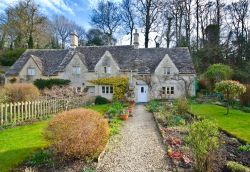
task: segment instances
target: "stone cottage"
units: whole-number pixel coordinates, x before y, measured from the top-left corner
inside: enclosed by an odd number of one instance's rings
[[[36,79],[41,78],[45,79],[52,78],[71,79],[71,86],[78,91],[86,90],[89,95],[95,96],[100,95],[111,100],[113,93],[113,88],[109,85],[94,85],[87,81],[103,77],[120,76],[125,76],[129,77],[129,83],[130,97],[137,102],[146,102],[151,99],[167,98],[171,99],[186,95],[195,96],[195,90],[194,84],[195,76],[195,72],[188,48],[138,48],[138,33],[134,33],[134,46],[101,46],[79,47],[77,33],[71,33],[71,48],[63,50],[53,49],[27,49],[22,55],[6,73],[5,78],[6,83],[15,82],[32,82]]]

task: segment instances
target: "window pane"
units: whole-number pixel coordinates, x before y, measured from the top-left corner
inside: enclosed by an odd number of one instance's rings
[[[111,73],[111,67],[107,67],[107,73]]]
[[[109,88],[110,87],[106,86],[106,93],[109,93]]]
[[[170,94],[170,89],[171,88],[167,87],[167,94]]]
[[[174,94],[174,87],[171,87],[171,94]]]
[[[162,87],[162,94],[165,94],[166,90],[166,88],[164,87]]]
[[[141,93],[144,93],[144,87],[141,87]]]
[[[113,87],[111,85],[110,89],[110,93],[113,93]]]
[[[105,93],[105,86],[102,86],[102,93]]]
[[[35,74],[35,68],[28,68],[27,74],[30,76],[34,76]]]
[[[168,67],[167,70],[167,74],[170,74],[170,67]]]

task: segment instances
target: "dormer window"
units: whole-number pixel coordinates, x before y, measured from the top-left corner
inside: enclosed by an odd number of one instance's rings
[[[27,75],[30,76],[35,76],[36,74],[36,69],[33,67],[29,67],[27,70]]]
[[[110,74],[111,72],[111,67],[105,66],[104,67],[104,73],[106,73]]]
[[[81,75],[80,74],[81,71],[79,66],[74,66],[73,69],[73,74],[77,75]]]
[[[170,75],[171,73],[171,68],[169,67],[165,68],[164,69],[164,74],[166,75]]]

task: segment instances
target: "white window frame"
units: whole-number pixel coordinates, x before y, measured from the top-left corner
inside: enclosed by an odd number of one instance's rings
[[[167,86],[166,89],[166,94],[169,95],[174,95],[175,93],[175,87],[173,86]]]
[[[171,73],[171,67],[167,67],[165,68],[164,69],[164,74],[166,75],[170,75]]]
[[[111,67],[107,66],[104,66],[104,73],[110,74],[111,72]]]
[[[30,76],[35,76],[36,74],[36,69],[33,67],[28,67],[27,71],[27,75]]]
[[[81,70],[80,66],[73,66],[73,74],[76,75],[80,75],[81,71]]]
[[[108,86],[104,85],[101,87],[102,91],[101,89],[102,93],[103,94],[113,94],[113,86]]]

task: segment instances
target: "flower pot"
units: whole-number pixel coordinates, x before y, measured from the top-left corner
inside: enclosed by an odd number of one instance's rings
[[[124,114],[120,115],[120,118],[123,120],[128,120],[128,114]]]

